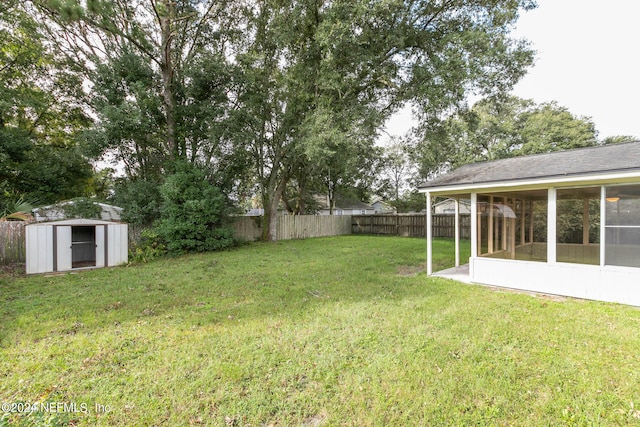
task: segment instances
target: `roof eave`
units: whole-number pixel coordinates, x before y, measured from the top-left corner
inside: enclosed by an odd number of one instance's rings
[[[635,170],[631,171],[581,174],[579,175],[570,175],[547,177],[532,179],[523,179],[503,181],[453,184],[438,186],[426,186],[418,188],[418,192],[422,193],[441,194],[461,194],[486,190],[496,191],[514,189],[529,189],[562,186],[567,185],[598,185],[616,183],[622,183],[636,181],[640,179],[640,170]]]

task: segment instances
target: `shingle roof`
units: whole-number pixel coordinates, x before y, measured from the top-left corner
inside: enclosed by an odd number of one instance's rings
[[[336,209],[342,209],[346,210],[353,209],[366,209],[371,210],[374,208],[372,206],[363,202],[351,198],[340,196],[342,195],[336,195],[335,206]],[[317,195],[313,197],[319,205],[320,209],[329,209],[328,201],[327,196],[323,195]]]
[[[576,149],[490,161],[474,163],[462,166],[429,182],[420,185],[419,188],[431,188],[438,187],[538,179],[576,175],[583,175],[636,170],[640,171],[640,141]]]

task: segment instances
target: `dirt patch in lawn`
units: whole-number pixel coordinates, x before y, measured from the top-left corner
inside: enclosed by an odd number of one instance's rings
[[[418,274],[426,271],[426,269],[424,265],[405,265],[398,267],[397,275],[399,276],[408,277],[416,276]]]
[[[14,278],[25,275],[25,268],[24,264],[14,263],[6,265],[0,265],[0,278]]]

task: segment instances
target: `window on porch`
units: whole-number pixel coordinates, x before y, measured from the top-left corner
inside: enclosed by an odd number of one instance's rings
[[[556,258],[558,262],[562,262],[599,265],[600,261],[600,203],[601,191],[600,187],[590,187],[586,188],[557,189],[556,240]]]
[[[486,257],[546,262],[547,258],[547,190],[536,190],[505,193],[479,194],[477,201],[477,222],[478,256]]]
[[[621,266],[640,267],[640,185],[608,186],[606,192],[605,255],[605,264]]]

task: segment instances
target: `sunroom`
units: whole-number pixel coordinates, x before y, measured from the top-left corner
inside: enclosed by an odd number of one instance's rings
[[[435,200],[443,197],[471,201],[471,252],[468,264],[468,282],[581,298],[614,302],[640,306],[640,142],[631,142],[477,163],[464,166],[422,185],[420,191],[426,194],[428,208]],[[427,209],[427,272],[432,275],[431,209]],[[456,267],[461,267],[459,233],[456,233]],[[459,208],[455,216],[459,223]]]

